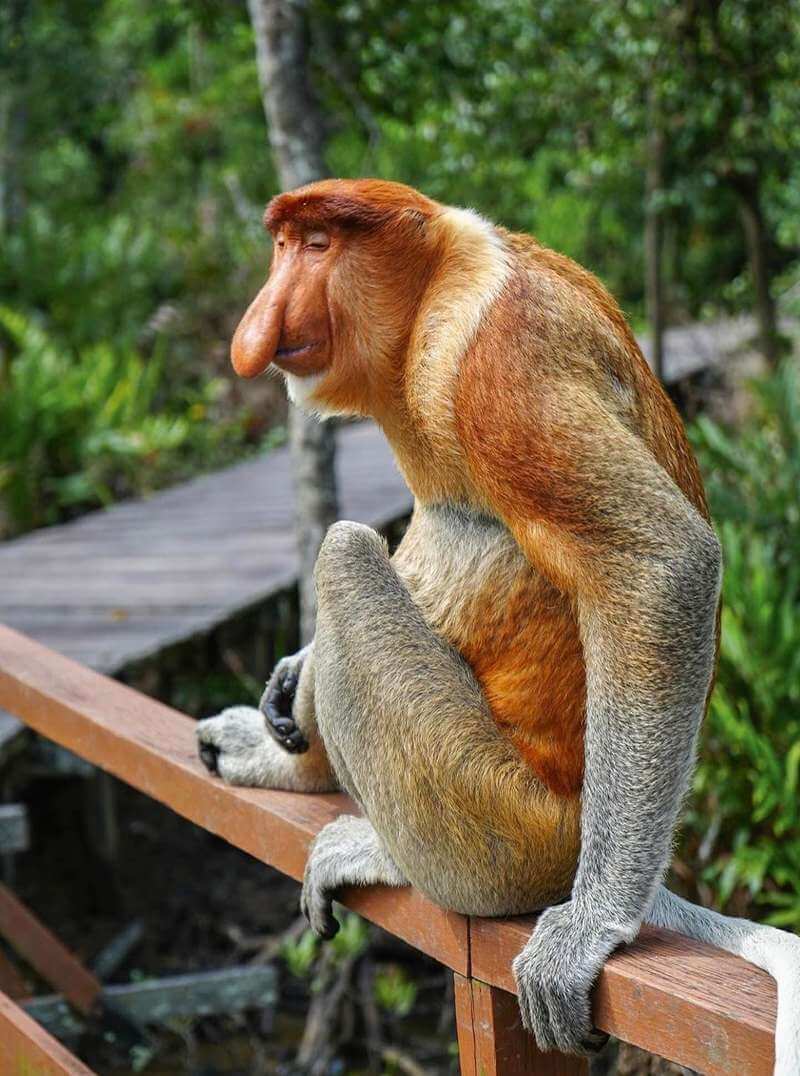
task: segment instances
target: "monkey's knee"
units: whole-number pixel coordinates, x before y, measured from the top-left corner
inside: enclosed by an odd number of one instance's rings
[[[323,606],[332,602],[338,605],[341,599],[348,599],[376,581],[393,572],[390,564],[387,545],[384,539],[368,526],[350,521],[340,521],[330,527],[322,544],[315,568],[315,581],[319,605]]]
[[[318,589],[339,584],[343,576],[348,577],[353,571],[361,572],[370,565],[383,568],[389,564],[389,553],[386,543],[376,531],[362,523],[353,523],[348,520],[341,520],[327,529],[314,570],[314,576]]]

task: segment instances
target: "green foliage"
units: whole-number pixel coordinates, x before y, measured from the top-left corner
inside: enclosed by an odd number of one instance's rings
[[[340,905],[334,905],[334,912],[340,924],[340,928],[331,943],[333,950],[339,958],[360,956],[366,948],[368,941],[368,927],[366,922],[355,913],[345,911]]]
[[[374,983],[375,998],[378,1005],[385,1011],[397,1017],[405,1017],[411,1012],[417,997],[417,985],[400,966],[394,965],[383,967],[376,973]]]
[[[22,530],[50,522],[64,514],[105,504],[125,495],[146,493],[196,466],[199,458],[208,462],[219,456],[223,440],[226,452],[243,438],[239,426],[213,420],[219,384],[210,380],[198,391],[167,400],[164,396],[165,364],[157,355],[147,359],[131,351],[118,351],[105,342],[89,346],[74,355],[67,354],[35,321],[7,308],[0,308],[0,339],[6,340],[9,356],[0,368],[0,495],[11,530]]]
[[[281,955],[291,973],[298,978],[305,978],[309,976],[316,960],[320,945],[320,939],[312,930],[308,929],[296,940],[289,938],[285,940],[281,948]]]
[[[368,927],[365,921],[355,913],[347,912],[339,905],[334,905],[334,913],[340,925],[340,929],[327,947],[326,952],[333,957],[334,963],[338,963],[348,958],[357,958],[366,950],[368,943]],[[319,937],[309,928],[297,939],[287,938],[281,948],[281,954],[292,974],[300,978],[308,978],[316,971],[321,944]],[[317,980],[313,979],[312,990]]]
[[[725,905],[738,890],[748,892],[768,922],[800,929],[800,574],[800,378],[796,365],[786,362],[777,374],[754,386],[754,410],[740,429],[728,431],[703,417],[692,432],[707,481],[712,511],[722,543],[725,567],[719,675],[704,734],[687,834],[699,850],[702,879],[712,887],[720,904]]]

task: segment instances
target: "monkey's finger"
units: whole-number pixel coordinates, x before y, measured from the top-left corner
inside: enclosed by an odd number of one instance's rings
[[[268,686],[261,701],[260,708],[265,717],[268,731],[279,744],[290,753],[302,753],[308,750],[309,744],[303,733],[299,730],[292,716],[293,703],[298,681],[298,674],[291,672],[284,675],[278,674]]]
[[[288,671],[284,673],[279,670],[272,680],[267,686],[261,704],[262,708],[269,706],[279,715],[286,718],[291,718],[294,700],[298,682],[298,673]]]
[[[543,986],[536,981],[535,977],[526,975],[523,982],[522,974],[517,976],[519,994],[518,998],[523,1025],[534,1037],[540,1049],[544,1052],[554,1048],[549,1013],[543,999]]]
[[[550,989],[545,991],[544,998],[549,1018],[551,1044],[550,1048],[569,1053],[580,1052],[582,1042],[591,1032],[588,998],[559,984],[553,984]]]
[[[289,753],[302,753],[308,750],[309,744],[305,736],[292,719],[277,713],[271,705],[268,703],[261,708],[265,718],[266,728],[275,740]]]
[[[541,984],[533,996],[529,999],[528,1010],[528,1018],[531,1031],[540,1050],[546,1052],[556,1049],[556,1040],[553,1030],[550,1012],[546,1000],[546,992]]]

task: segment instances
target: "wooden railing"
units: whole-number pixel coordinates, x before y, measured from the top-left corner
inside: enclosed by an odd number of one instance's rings
[[[355,807],[344,795],[310,795],[231,788],[208,776],[196,757],[194,720],[119,683],[91,671],[0,625],[0,705],[36,730],[237,847],[297,880],[301,878],[310,842],[326,822]],[[767,1076],[772,1072],[776,1000],[775,985],[767,975],[739,959],[673,933],[645,927],[636,943],[615,954],[606,964],[594,993],[594,1024],[619,1038],[703,1073],[730,1076]],[[463,917],[435,906],[414,889],[351,889],[340,895],[344,904],[454,971],[460,1063],[463,1076],[572,1076],[589,1071],[585,1061],[558,1054],[541,1054],[520,1025],[510,964],[536,925],[532,917],[496,920]],[[33,1072],[88,1073],[87,1069],[13,1004],[0,995],[0,1072],[30,1071],[7,1063],[10,1057],[27,1057]]]

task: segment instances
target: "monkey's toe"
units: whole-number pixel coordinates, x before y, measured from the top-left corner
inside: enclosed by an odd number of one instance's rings
[[[220,752],[218,746],[208,743],[201,742],[199,745],[199,758],[211,774],[219,775],[218,761]]]
[[[208,771],[229,784],[270,787],[266,779],[269,768],[269,753],[275,751],[272,743],[265,734],[263,717],[259,711],[251,707],[234,705],[216,716],[197,721],[196,732],[199,758]]]
[[[581,1040],[581,1051],[590,1056],[598,1054],[602,1052],[608,1044],[610,1036],[605,1033],[593,1028],[590,1034]]]
[[[333,913],[333,898],[331,892],[321,889],[314,889],[306,883],[303,887],[300,900],[300,907],[301,913],[307,920],[312,930],[323,940],[330,940],[338,933],[340,925]]]

